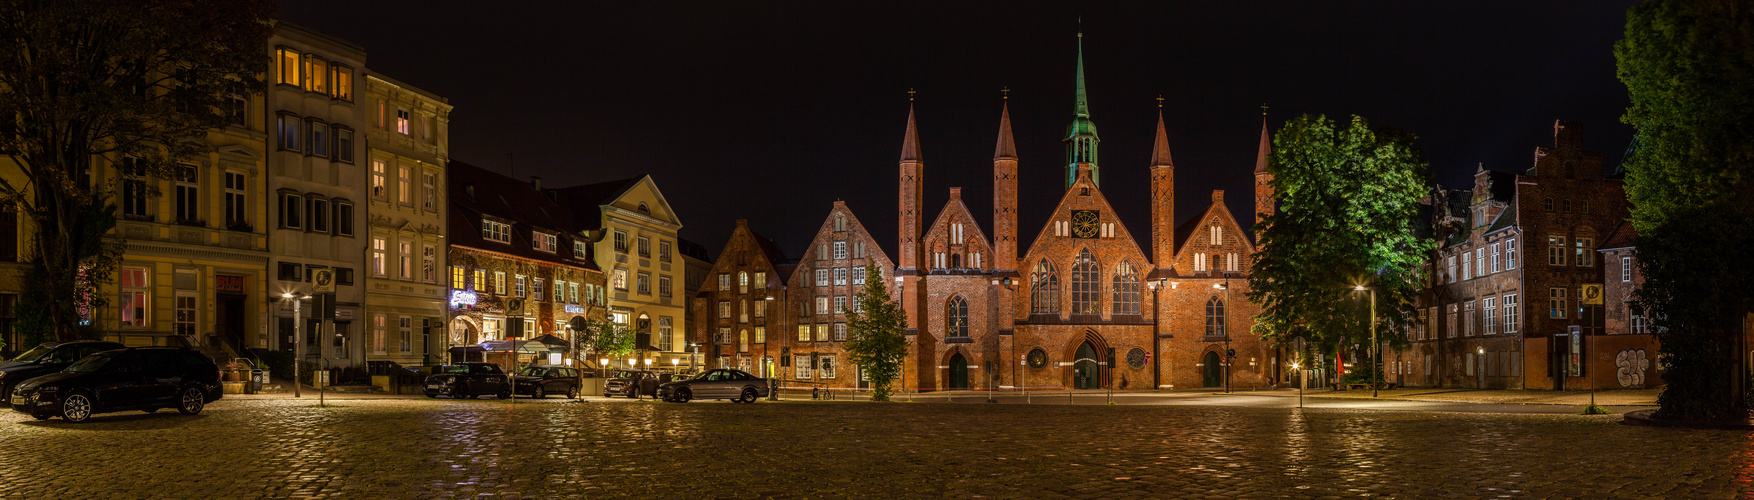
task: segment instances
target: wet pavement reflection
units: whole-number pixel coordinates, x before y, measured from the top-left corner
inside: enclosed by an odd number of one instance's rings
[[[321,409],[311,400],[224,400],[194,418],[173,412],[105,414],[82,424],[35,420],[10,411],[0,413],[0,498],[282,498],[722,498],[727,497],[1010,498],[1219,497],[1517,497],[1732,498],[1754,494],[1754,433],[1622,426],[1618,416],[1531,415],[1241,407],[895,404],[814,402],[760,403],[753,405],[551,401],[352,400]]]

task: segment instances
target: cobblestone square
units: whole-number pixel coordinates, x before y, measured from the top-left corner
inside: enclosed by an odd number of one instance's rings
[[[828,402],[693,403],[684,405],[592,399],[579,401],[345,400],[321,409],[311,400],[221,400],[195,418],[170,412],[105,414],[83,424],[36,420],[10,411],[1,414],[0,498],[1252,498],[1425,497],[1594,498],[1733,498],[1751,493],[1750,432],[1684,430],[1620,425],[1618,415],[1590,416],[1191,406],[1054,405]]]

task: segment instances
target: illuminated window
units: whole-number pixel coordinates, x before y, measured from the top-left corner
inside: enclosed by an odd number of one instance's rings
[[[372,249],[371,264],[373,275],[381,277],[386,274],[386,239],[381,237],[374,237],[372,240]]]
[[[305,63],[304,88],[308,91],[322,93],[328,93],[328,63],[322,59],[309,55],[305,55]]]
[[[333,77],[333,86],[331,95],[336,98],[349,101],[353,100],[351,95],[353,73],[352,69],[345,66],[337,65],[331,65],[331,70]]]
[[[399,166],[398,171],[398,190],[397,199],[400,204],[406,206],[413,206],[412,179],[412,169],[407,166]]]
[[[1113,279],[1112,287],[1114,314],[1140,314],[1140,302],[1139,277],[1130,264],[1123,261],[1118,265]]]
[[[374,199],[383,200],[387,198],[386,173],[386,165],[384,161],[375,159],[372,161],[371,178],[371,194]]]
[[[1031,275],[1031,313],[1036,314],[1051,314],[1058,313],[1059,309],[1057,272],[1047,260],[1040,260]]]
[[[300,68],[302,56],[299,52],[289,49],[281,48],[277,49],[279,66],[277,84],[296,85],[301,85],[301,73]]]
[[[127,327],[149,327],[150,297],[148,268],[143,267],[122,267],[118,275],[121,290],[119,304],[120,308],[120,326]]]
[[[946,335],[953,337],[969,337],[969,322],[967,302],[961,296],[955,296],[947,303],[945,311],[946,319]]]
[[[409,112],[404,109],[398,109],[397,111],[396,128],[397,132],[406,135],[410,134]]]
[[[1071,273],[1072,313],[1077,314],[1098,314],[1100,310],[1098,267],[1092,255],[1088,249],[1083,249],[1075,258]]]

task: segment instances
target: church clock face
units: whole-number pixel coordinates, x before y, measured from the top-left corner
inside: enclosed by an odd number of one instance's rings
[[[1098,211],[1094,210],[1072,210],[1070,224],[1072,235],[1077,238],[1092,239],[1099,237],[1100,233],[1100,216]]]

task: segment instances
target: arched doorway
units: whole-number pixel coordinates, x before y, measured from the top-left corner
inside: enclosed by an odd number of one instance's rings
[[[1097,351],[1089,342],[1085,342],[1077,349],[1073,366],[1073,388],[1078,389],[1094,389],[1099,388],[1100,372],[1100,362],[1097,358]]]
[[[952,355],[949,361],[949,387],[952,389],[969,389],[967,361],[960,353]]]
[[[1223,385],[1222,375],[1223,369],[1218,353],[1208,351],[1204,357],[1202,363],[1203,387],[1219,387]]]

